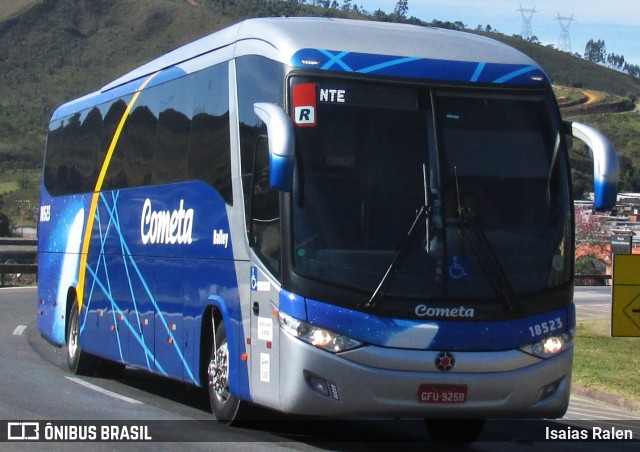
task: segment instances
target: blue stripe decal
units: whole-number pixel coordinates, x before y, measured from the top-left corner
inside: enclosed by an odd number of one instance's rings
[[[111,305],[114,325],[118,322],[115,316],[119,316],[126,326],[130,335],[139,343],[143,350],[147,366],[150,370],[155,365],[156,370],[166,376],[168,374],[150,348],[154,346],[153,343],[147,344],[144,335],[138,332],[142,331],[140,314],[134,293],[134,280],[142,286],[147,297],[154,309],[156,317],[160,322],[165,332],[168,336],[189,380],[194,383],[198,383],[180,347],[180,341],[175,338],[162,310],[159,305],[142,272],[134,259],[121,229],[117,206],[118,204],[119,192],[111,192],[111,205],[103,192],[100,196],[102,209],[96,210],[96,222],[98,226],[100,246],[100,250],[97,261],[94,267],[88,265],[87,268],[93,279],[87,303],[87,311],[91,311],[91,303],[93,299],[96,286],[100,289]],[[108,264],[106,258],[108,253],[105,249],[108,236],[112,241],[114,233],[119,238],[119,247],[121,251],[122,265],[127,276],[128,290],[134,302],[137,328],[129,322],[126,312],[122,310],[115,300],[112,290]],[[124,359],[121,341],[120,332],[116,333],[120,360]],[[109,218],[108,223],[104,227],[100,214],[101,210],[106,212]],[[85,317],[80,331],[84,330],[88,316]],[[104,272],[102,277],[100,271]],[[133,270],[133,279],[131,274]]]
[[[504,83],[508,81],[516,78],[529,72],[536,70],[537,69],[533,66],[529,66],[513,72],[505,75],[494,81],[494,83]]]
[[[113,205],[110,207],[105,198],[103,193],[100,194],[101,198],[110,218],[109,224],[113,224],[120,241],[121,248],[125,251],[122,256],[128,259],[140,282],[143,286],[157,314],[157,318],[159,318],[183,366],[188,375],[189,379],[195,383],[197,382],[180,348],[180,341],[176,340],[155,297],[149,288],[148,284],[138,266],[133,258],[122,232],[117,216],[117,200],[117,193],[113,193]],[[136,336],[136,333],[127,320],[130,331]],[[129,287],[132,291],[132,280],[129,278]],[[136,315],[139,324],[140,322],[138,309]],[[156,366],[160,365],[156,358]],[[123,266],[128,269],[128,264]]]
[[[479,63],[476,69],[476,70],[472,76],[471,80],[472,82],[476,82],[479,80],[480,76],[486,65],[486,63]]]
[[[221,244],[213,240],[212,233],[228,234],[230,230],[225,201],[211,186],[202,182],[192,182],[118,191],[104,191],[97,195],[97,208],[92,215],[95,223],[90,239],[91,245],[85,266],[86,278],[83,307],[80,313],[81,345],[86,352],[147,369],[151,371],[200,385],[200,351],[203,315],[209,305],[216,304],[222,312],[226,323],[230,349],[234,350],[231,356],[232,393],[247,400],[251,399],[247,362],[240,359],[246,351],[244,321],[242,315],[232,241]],[[65,343],[65,315],[67,289],[77,280],[78,265],[80,245],[86,227],[86,213],[92,198],[89,194],[52,198],[42,189],[41,198],[44,205],[51,205],[51,219],[40,223],[39,266],[47,281],[39,286],[41,313],[38,317],[38,327],[44,336],[61,345]],[[189,225],[183,221],[183,234],[190,241],[179,243],[175,235],[155,242],[143,242],[143,235],[150,233],[152,213],[159,215],[185,215],[190,219]],[[208,352],[202,359],[208,360]]]
[[[331,69],[334,64],[338,64],[343,70],[349,72],[354,72],[347,64],[342,61],[342,58],[348,55],[350,52],[340,52],[339,54],[335,55],[326,50],[318,49],[319,52],[330,58],[323,66],[322,69],[325,70]]]
[[[410,57],[405,58],[401,58],[383,63],[378,64],[365,68],[358,70],[359,73],[372,73],[389,67],[406,63],[418,60],[418,58]]]
[[[291,59],[291,65],[302,68],[318,68],[322,70],[329,71],[380,75],[434,81],[470,83],[532,85],[543,86],[549,86],[549,79],[540,67],[529,64],[511,64],[491,63],[479,61],[460,61],[384,55],[369,54],[321,49],[302,49],[294,54]]]
[[[118,314],[122,315],[122,320],[124,321],[130,332],[142,347],[147,357],[147,363],[150,356],[153,360],[153,353],[146,344],[144,337],[138,334],[128,320],[123,310],[118,305],[108,292],[108,290],[99,279],[98,275],[90,268],[88,268],[89,273],[94,277],[97,284],[107,295],[111,303],[113,310],[114,321],[115,323],[116,310]],[[160,363],[156,361],[156,369],[165,376],[169,375],[163,368]],[[118,333],[118,342],[120,345],[120,338]],[[120,353],[122,356],[122,350],[120,347]]]

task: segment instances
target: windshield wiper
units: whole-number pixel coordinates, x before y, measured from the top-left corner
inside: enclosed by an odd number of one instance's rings
[[[457,205],[458,209],[459,228],[462,244],[460,245],[464,254],[464,225],[468,225],[474,240],[474,245],[478,252],[481,264],[486,274],[492,282],[494,289],[498,293],[502,294],[509,312],[513,312],[514,308],[513,303],[513,290],[504,269],[497,256],[491,244],[483,231],[477,224],[470,208],[462,206],[459,182],[457,170],[457,166],[454,166],[454,175]]]
[[[509,312],[514,312],[514,306],[513,301],[514,299],[513,290],[506,273],[485,233],[477,224],[470,208],[460,207],[460,221],[461,225],[467,224],[474,240],[474,246],[477,250],[480,261],[487,275],[492,282],[495,290],[502,295]]]
[[[365,308],[375,308],[377,304],[386,294],[399,268],[409,249],[410,245],[423,227],[429,228],[427,220],[431,210],[427,205],[422,205],[419,210],[410,228],[405,236],[400,243],[389,266],[369,300],[365,305]]]

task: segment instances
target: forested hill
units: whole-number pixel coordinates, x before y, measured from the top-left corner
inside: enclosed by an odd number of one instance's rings
[[[4,198],[4,211],[12,190],[1,186],[19,169],[31,170],[32,177],[23,178],[15,189],[37,193],[33,188],[37,184],[37,170],[41,162],[48,119],[57,105],[97,89],[118,76],[167,51],[249,16],[316,15],[347,17],[366,19],[399,20],[397,15],[380,11],[366,15],[337,8],[322,8],[290,1],[262,0],[6,0],[0,15],[0,173],[0,196]],[[640,95],[640,81],[626,75],[589,63],[574,56],[518,39],[490,33],[493,38],[504,40],[529,54],[540,63],[555,82],[565,85],[614,93],[626,97]],[[640,168],[640,156],[633,156],[633,166]],[[461,24],[440,24],[456,28]]]

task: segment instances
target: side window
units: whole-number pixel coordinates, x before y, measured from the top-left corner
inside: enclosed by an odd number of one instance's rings
[[[74,114],[50,126],[50,130],[47,141],[47,148],[44,173],[45,185],[53,196],[75,193],[89,192],[94,189],[96,174],[96,156],[100,143],[100,137],[102,129],[102,116],[98,108]]]
[[[77,142],[76,159],[75,164],[78,181],[77,186],[79,192],[90,192],[94,190],[97,176],[97,165],[96,158],[100,144],[100,140],[102,131],[102,114],[98,108],[94,107],[89,112],[82,122]]]
[[[111,165],[116,164],[114,160],[124,162],[123,171],[125,175],[126,185],[112,187],[114,188],[135,187],[150,183],[155,145],[155,137],[158,121],[156,116],[148,105],[140,105],[131,112],[118,142],[118,147],[112,159]]]
[[[153,170],[152,184],[157,185],[184,181],[186,176],[187,158],[189,146],[189,136],[191,129],[191,114],[193,99],[193,94],[189,89],[190,77],[184,77],[156,88],[160,91],[157,96],[160,100],[160,110],[157,132],[157,140],[155,158]]]
[[[187,160],[187,179],[205,181],[214,187],[228,204],[232,204],[231,160],[230,149],[229,100],[228,63],[223,63],[196,73],[191,81],[190,88],[195,93],[189,152]]]
[[[281,250],[280,211],[279,192],[270,187],[270,172],[268,142],[266,137],[260,137],[257,143],[253,168],[251,198],[251,220],[250,243],[256,252],[275,274],[280,274]]]
[[[62,158],[62,150],[64,146],[64,141],[63,137],[64,131],[64,120],[57,123],[51,123],[49,133],[47,139],[47,144],[45,164],[44,179],[45,185],[48,191],[54,196],[64,194],[64,189],[60,187],[61,173],[63,167]]]
[[[239,112],[241,167],[244,202],[247,231],[251,230],[251,202],[253,167],[255,160],[256,145],[260,136],[266,133],[266,127],[254,112],[254,102],[268,102],[283,105],[284,70],[282,65],[266,58],[257,56],[244,56],[237,59],[238,108]]]
[[[97,160],[97,167],[99,172],[103,165],[118,125],[127,107],[130,98],[122,98],[116,100],[109,105],[104,106],[108,109],[104,116],[101,143]],[[114,153],[108,169],[102,188],[105,189],[116,188],[118,180],[124,178],[121,172],[123,171],[122,158],[118,159],[116,153]]]
[[[110,160],[102,187],[103,191],[194,180],[202,180],[214,187],[228,204],[232,204],[231,160],[230,145],[228,63],[222,63],[162,84],[149,87],[143,91],[127,117]],[[132,97],[128,95],[51,123],[48,136],[44,175],[45,186],[53,196],[92,191],[123,116]]]

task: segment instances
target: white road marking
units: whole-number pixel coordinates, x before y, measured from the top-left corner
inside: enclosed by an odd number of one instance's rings
[[[15,336],[21,336],[27,327],[28,326],[23,325],[19,325],[14,329],[13,334]]]
[[[640,426],[637,422],[640,418],[640,413],[633,412],[581,396],[572,394],[570,400],[569,408],[563,419],[570,420],[601,420],[605,419],[609,421],[626,421],[631,420],[635,421],[635,429],[638,429],[640,434]]]
[[[69,380],[85,387],[92,390],[103,394],[126,402],[132,404],[142,404],[144,403],[135,399],[127,397],[105,389],[82,380],[78,378],[66,376],[64,377]]]
[[[7,287],[0,287],[0,291],[18,291],[24,289],[37,289],[37,286],[20,286],[18,287],[14,286],[11,286]]]

